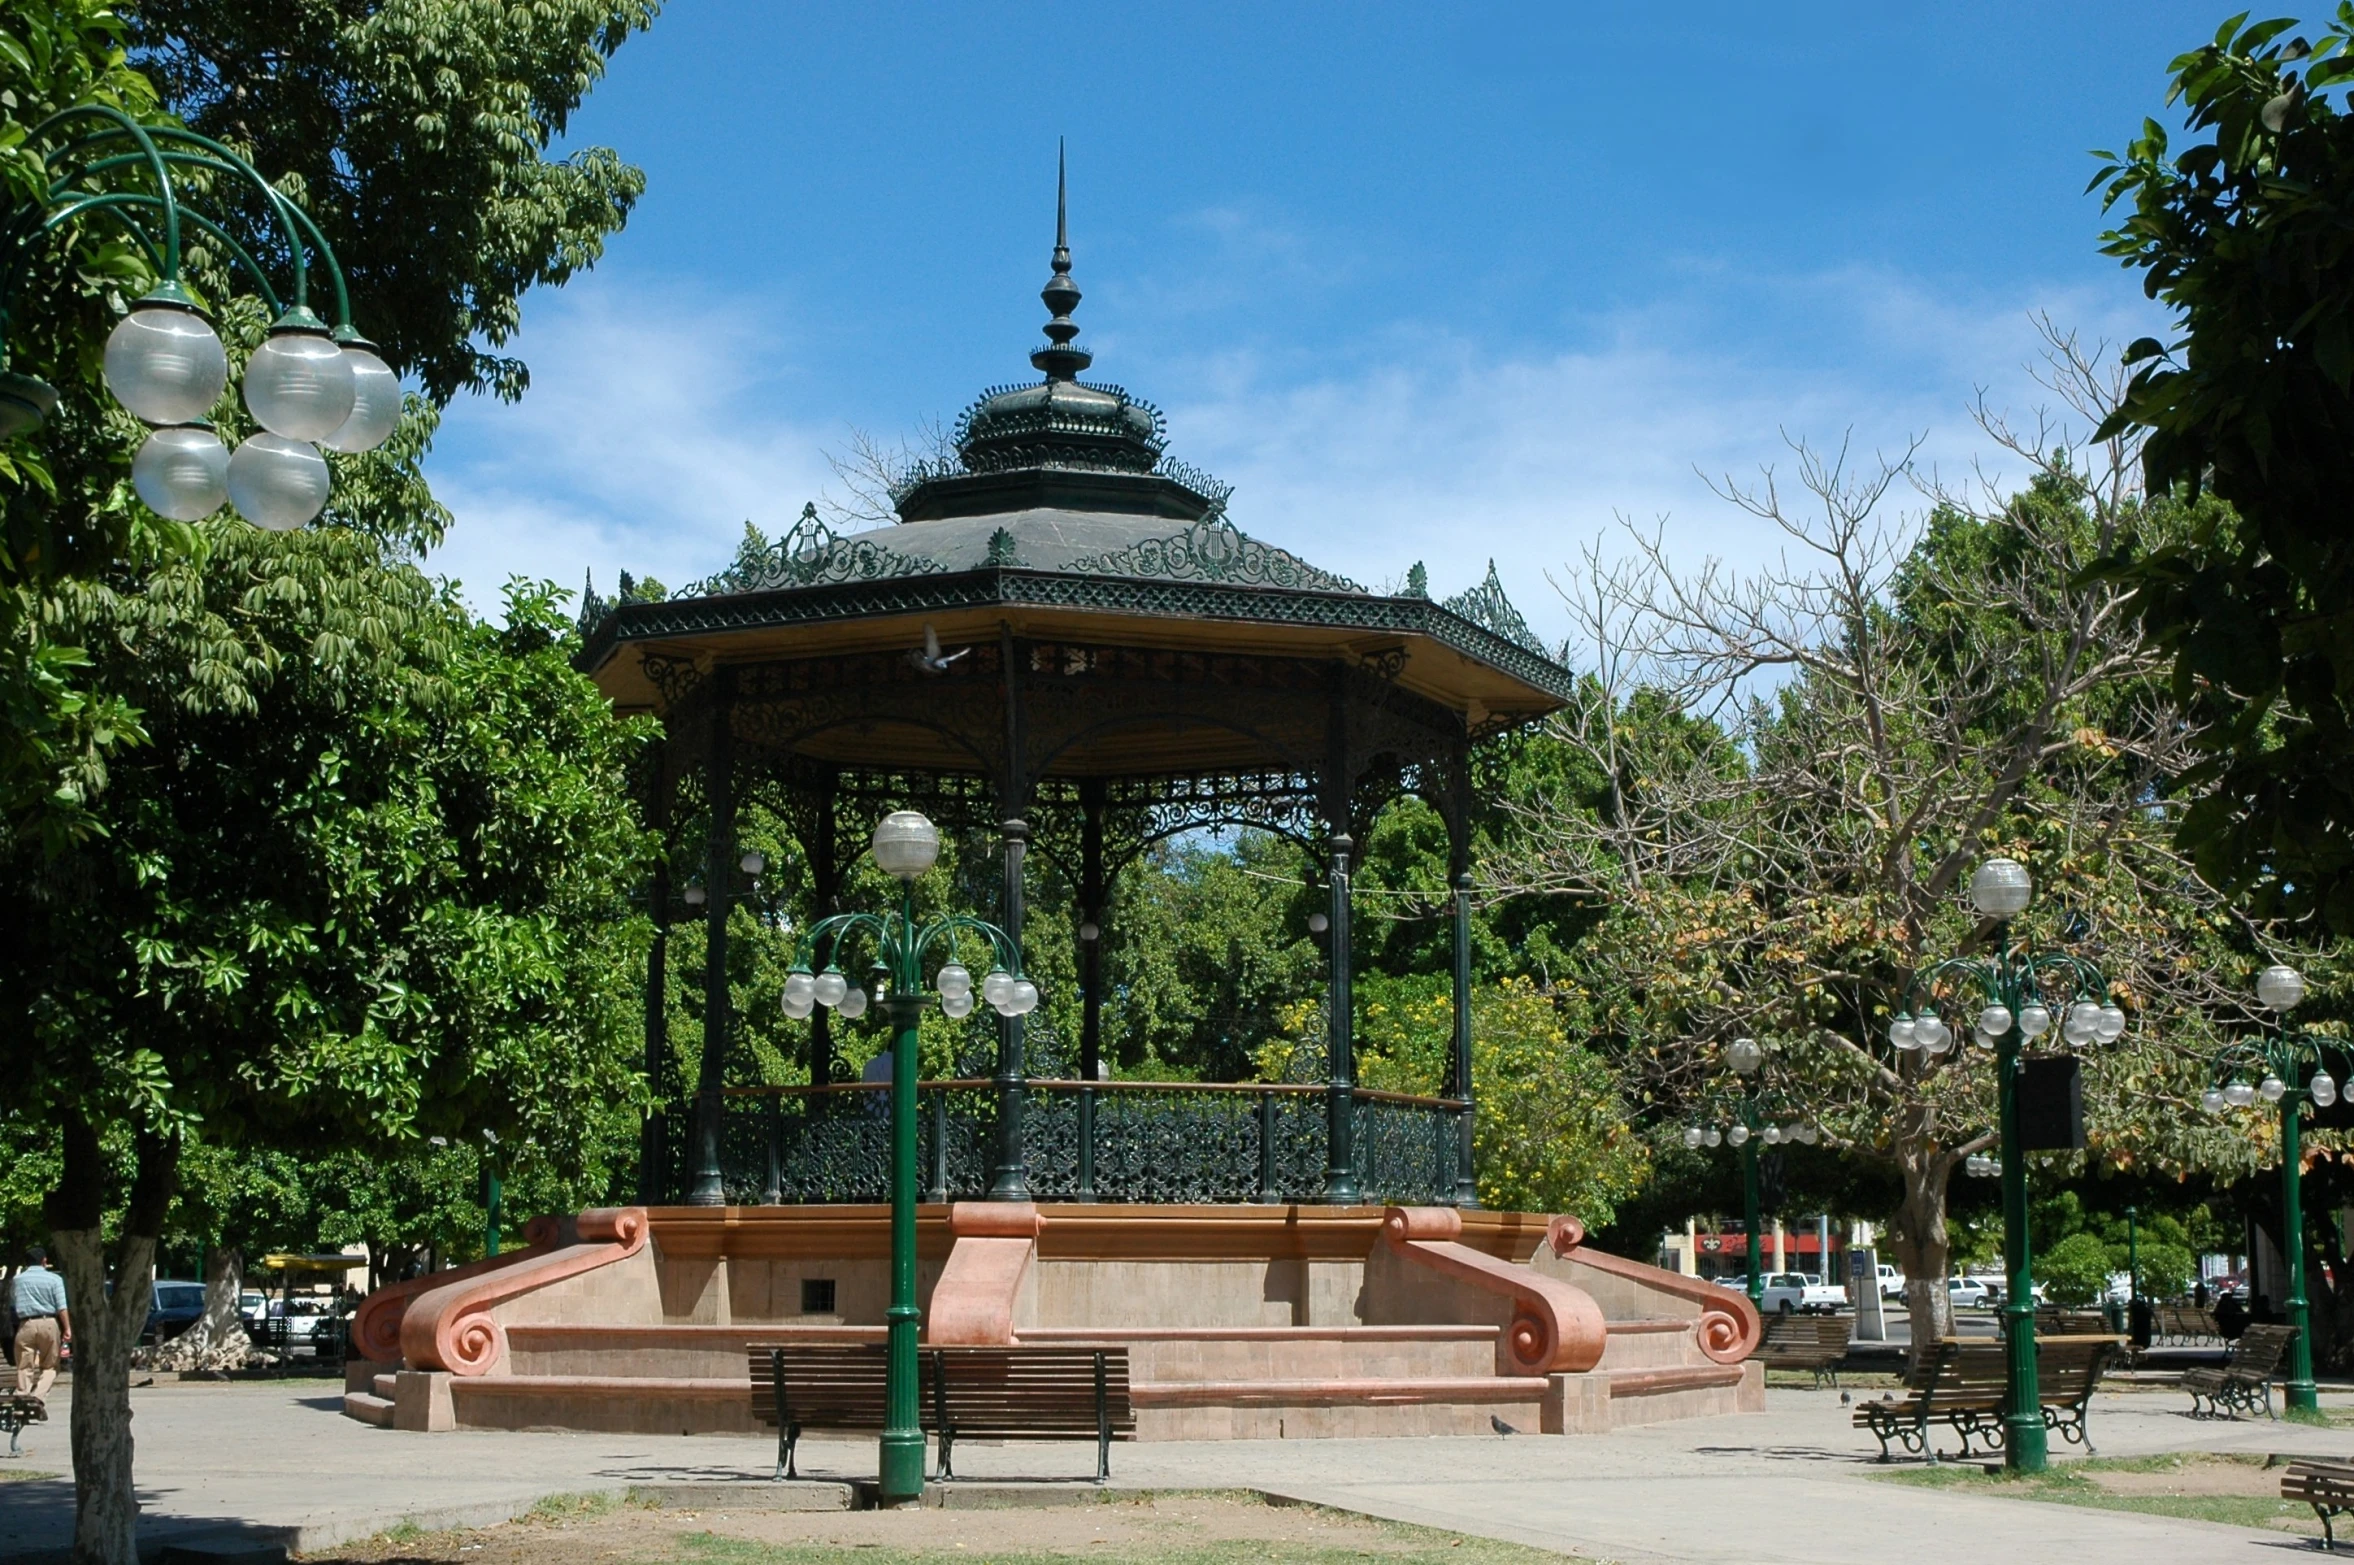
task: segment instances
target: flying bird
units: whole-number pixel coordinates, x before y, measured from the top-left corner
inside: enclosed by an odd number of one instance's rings
[[[909,661],[918,671],[933,675],[943,674],[953,662],[968,655],[972,649],[968,646],[944,655],[935,629],[929,622],[924,625],[924,647],[908,654]]]

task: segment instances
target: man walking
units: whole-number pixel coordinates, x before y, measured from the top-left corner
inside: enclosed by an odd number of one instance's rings
[[[71,1341],[70,1315],[62,1279],[47,1267],[47,1252],[36,1245],[27,1251],[27,1263],[14,1280],[12,1300],[18,1324],[15,1337],[15,1392],[44,1401],[55,1380],[61,1359],[61,1345]]]

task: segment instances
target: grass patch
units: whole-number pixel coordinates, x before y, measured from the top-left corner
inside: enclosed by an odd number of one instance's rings
[[[61,1473],[47,1471],[0,1467],[0,1482],[56,1479],[65,1476]]]
[[[1874,1475],[1882,1480],[1913,1486],[2216,1523],[2263,1530],[2319,1533],[2310,1506],[2258,1490],[2277,1487],[2277,1477],[2255,1478],[2265,1464],[2262,1456],[2203,1453],[2172,1453],[2138,1458],[2090,1459],[2057,1465],[2040,1474],[2019,1474],[1970,1463],[1951,1463]]]
[[[622,1496],[609,1492],[549,1495],[536,1502],[521,1520],[544,1522],[563,1522],[594,1519],[611,1513],[622,1504]]]
[[[707,1533],[685,1534],[659,1565],[835,1565],[846,1557],[877,1565],[974,1565],[1066,1565],[1074,1559],[1141,1565],[1233,1565],[1245,1561],[1274,1561],[1284,1565],[1353,1565],[1370,1558],[1391,1565],[1534,1565],[1562,1560],[1558,1554],[1503,1542],[1379,1523],[1331,1543],[1234,1538],[1181,1544],[1164,1538],[1050,1550],[897,1547],[862,1543],[847,1550],[836,1544],[762,1542]]]

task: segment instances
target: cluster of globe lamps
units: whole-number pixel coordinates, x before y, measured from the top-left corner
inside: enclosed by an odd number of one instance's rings
[[[2278,1104],[2290,1088],[2275,1070],[2268,1069],[2256,1084],[2236,1078],[2227,1084],[2209,1087],[2201,1097],[2202,1108],[2218,1116],[2229,1109],[2249,1107],[2260,1099],[2267,1104]],[[2265,1008],[2283,1015],[2303,1000],[2307,987],[2301,974],[2292,967],[2276,964],[2261,970],[2256,981],[2257,998]],[[2319,1065],[2305,1088],[2317,1108],[2330,1108],[2339,1098],[2339,1084]]]
[[[943,1013],[953,1020],[967,1017],[983,1002],[1007,1019],[1028,1014],[1040,1004],[1040,992],[1032,981],[994,965],[978,982],[961,962],[952,959],[938,970],[933,983]],[[870,850],[878,869],[904,882],[911,882],[929,870],[936,861],[941,843],[936,825],[916,811],[893,811],[877,825]],[[872,998],[831,965],[817,974],[798,964],[788,975],[782,990],[782,1013],[790,1020],[806,1019],[821,1005],[854,1020],[866,1013]],[[758,874],[752,863],[757,854],[746,854],[744,868]]]
[[[227,387],[228,363],[219,335],[192,305],[163,293],[141,298],[112,332],[104,352],[104,379],[117,401],[152,428],[132,464],[133,488],[153,512],[176,521],[200,521],[227,503],[250,522],[273,531],[301,527],[322,511],[332,484],[320,447],[353,454],[375,449],[394,431],[403,408],[398,378],[371,345],[346,327],[332,334],[311,312],[297,307],[279,318],[246,363],[242,386],[244,404],[261,427],[230,453],[205,418]]]
[[[1712,1148],[1728,1143],[1737,1148],[1745,1146],[1752,1134],[1749,1124],[1737,1122],[1727,1127],[1688,1125],[1682,1132],[1683,1145],[1688,1149]],[[1811,1123],[1798,1122],[1787,1125],[1766,1125],[1755,1132],[1761,1143],[1770,1146],[1785,1143],[1812,1145],[1820,1140],[1819,1128]],[[1733,1040],[1726,1050],[1727,1065],[1746,1078],[1756,1072],[1763,1063],[1764,1050],[1753,1038],[1741,1037]]]

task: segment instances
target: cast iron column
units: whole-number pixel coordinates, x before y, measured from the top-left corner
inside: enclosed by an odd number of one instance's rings
[[[735,682],[734,668],[723,665],[713,672],[706,789],[709,819],[705,889],[706,957],[704,1023],[696,1102],[696,1162],[689,1204],[718,1206],[726,1203],[721,1157],[724,1061],[731,1024],[727,964],[727,926],[737,865],[734,816],[732,711]]]
[[[669,1187],[667,1119],[661,1104],[669,1078],[667,1023],[667,935],[671,898],[667,843],[669,792],[660,757],[653,760],[653,790],[649,805],[649,824],[663,842],[665,851],[658,856],[649,882],[649,908],[654,926],[648,952],[644,1008],[644,1069],[655,1106],[649,1108],[641,1129],[641,1163],[638,1197],[643,1206],[667,1205],[674,1193]]]
[[[1326,1204],[1355,1205],[1360,1198],[1354,1147],[1352,951],[1350,927],[1350,853],[1354,843],[1346,831],[1335,831],[1329,838],[1330,875],[1329,937],[1329,1005],[1328,1158],[1324,1194]]]
[[[1103,859],[1105,791],[1102,781],[1092,779],[1081,783],[1082,822],[1080,906],[1081,929],[1079,961],[1083,1003],[1080,1044],[1080,1079],[1091,1084],[1098,1080],[1101,1055],[1101,973],[1102,925],[1106,895]],[[1085,927],[1092,925],[1096,931],[1094,938],[1086,938]]]
[[[1761,1230],[1762,1220],[1759,1169],[1759,1140],[1754,1126],[1750,1126],[1750,1133],[1743,1144],[1744,1200],[1746,1237],[1747,1293],[1753,1305],[1762,1309],[1763,1288],[1762,1275]],[[1745,1126],[1753,1116],[1748,1105],[1743,1105],[1743,1122]]]
[[[829,771],[819,792],[814,817],[813,841],[804,844],[812,879],[813,924],[834,913],[839,881],[835,850],[836,818],[836,776]],[[811,1034],[809,1084],[822,1087],[830,1084],[833,1049],[830,1027],[831,1008],[819,1006],[815,1011]],[[820,971],[832,963],[834,942],[830,936],[815,952]],[[808,1099],[808,1113],[813,1116],[820,1112],[824,1099]]]
[[[1454,1200],[1459,1209],[1478,1207],[1475,1160],[1476,1113],[1472,1056],[1470,810],[1468,745],[1454,755],[1449,820],[1451,885],[1453,892],[1453,1032],[1451,1095],[1460,1101],[1456,1127],[1456,1170]]]
[[[1028,1201],[1033,1198],[1027,1178],[1024,1127],[1026,1096],[1023,1016],[1001,1016],[999,1068],[995,1084],[999,1105],[996,1158],[989,1198],[998,1201]],[[1022,939],[1024,909],[1023,872],[1028,826],[1021,819],[1007,819],[1001,826],[1004,845],[1004,929],[1018,950]]]

